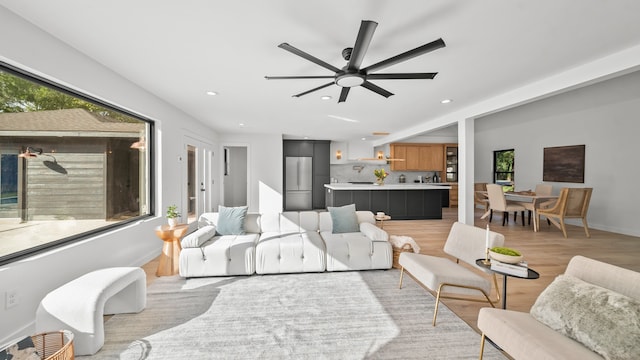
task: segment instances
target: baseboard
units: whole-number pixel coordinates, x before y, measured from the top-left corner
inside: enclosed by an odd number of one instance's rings
[[[161,249],[158,249],[143,255],[137,259],[132,262],[129,266],[141,266],[153,260],[158,257],[161,253]]]
[[[5,338],[0,339],[0,350],[4,349],[9,346],[26,337],[27,336],[35,335],[34,330],[35,332],[35,320],[15,331],[11,334]]]

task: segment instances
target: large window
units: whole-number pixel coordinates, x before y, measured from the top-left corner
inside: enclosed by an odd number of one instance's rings
[[[505,191],[513,190],[514,186],[515,177],[514,168],[514,149],[504,150],[494,151],[494,183],[502,185]]]
[[[75,93],[0,63],[0,264],[63,244],[83,238],[150,214],[151,210],[150,153],[152,123],[114,107]]]

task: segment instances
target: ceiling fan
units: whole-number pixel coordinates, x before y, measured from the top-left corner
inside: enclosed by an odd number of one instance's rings
[[[287,43],[283,43],[277,46],[329,70],[333,71],[335,75],[317,76],[265,76],[267,80],[278,79],[333,79],[332,81],[307,91],[292,96],[299,97],[335,84],[342,88],[338,102],[345,102],[352,87],[361,86],[367,89],[387,98],[394,94],[368,81],[370,80],[427,79],[433,79],[438,73],[372,73],[379,70],[444,47],[445,43],[441,38],[400,54],[361,69],[360,67],[372,39],[375,30],[378,24],[374,21],[362,20],[361,25],[353,48],[345,48],[342,52],[343,58],[348,61],[347,65],[341,69],[325,62]]]

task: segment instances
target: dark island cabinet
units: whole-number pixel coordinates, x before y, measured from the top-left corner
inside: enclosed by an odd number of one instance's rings
[[[447,189],[409,190],[334,190],[326,188],[325,190],[327,206],[342,206],[350,204],[355,204],[357,210],[368,210],[374,213],[381,212],[391,216],[395,220],[439,219],[442,219],[442,205],[443,193],[448,193]]]

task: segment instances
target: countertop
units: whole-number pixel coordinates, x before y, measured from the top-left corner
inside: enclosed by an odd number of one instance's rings
[[[394,184],[385,183],[384,185],[368,184],[335,183],[325,184],[324,186],[329,189],[336,190],[436,190],[451,189],[451,183],[392,183]]]

